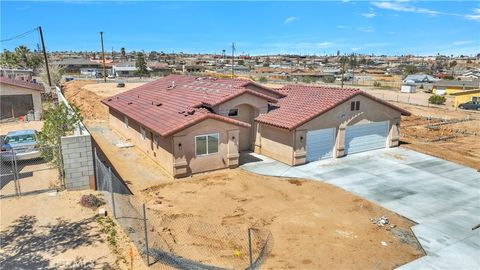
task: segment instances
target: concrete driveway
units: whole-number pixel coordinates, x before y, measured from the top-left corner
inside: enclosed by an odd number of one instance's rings
[[[355,154],[343,158],[319,161],[295,167],[289,166],[258,154],[246,154],[241,160],[251,161],[240,166],[244,169],[259,174],[276,176],[306,178],[326,182],[342,188],[380,205],[412,220],[417,223],[412,229],[427,254],[428,255],[400,267],[399,269],[480,269],[480,228],[472,232],[472,227],[480,223],[480,174],[473,169],[403,148],[391,148]]]

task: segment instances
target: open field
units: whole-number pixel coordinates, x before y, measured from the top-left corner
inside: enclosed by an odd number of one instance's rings
[[[397,105],[411,112],[413,116],[402,117],[401,129],[400,130],[401,140],[406,143],[401,146],[448,160],[480,170],[480,131],[480,113],[459,110],[457,111],[445,109],[433,108],[409,105],[397,103]]]

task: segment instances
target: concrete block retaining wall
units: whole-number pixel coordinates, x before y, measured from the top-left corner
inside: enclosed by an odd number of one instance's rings
[[[94,181],[94,175],[93,160],[91,138],[89,134],[85,134],[83,135],[78,135],[62,137],[61,140],[63,161],[64,165],[65,181],[65,185],[67,189],[84,189],[95,188],[90,186]]]
[[[65,187],[68,189],[73,189],[77,190],[82,189],[94,189],[95,178],[93,159],[91,136],[83,124],[84,123],[80,123],[75,130],[73,135],[61,137],[61,148],[64,167]],[[56,89],[59,101],[70,107],[68,102],[57,87]]]

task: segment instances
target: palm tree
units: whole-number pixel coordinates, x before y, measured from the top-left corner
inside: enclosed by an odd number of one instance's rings
[[[15,48],[15,55],[18,60],[20,65],[24,67],[27,67],[28,63],[28,57],[30,53],[30,51],[26,46],[22,45],[21,45]]]
[[[125,60],[126,58],[126,52],[124,47],[123,46],[120,50],[121,52],[121,56],[122,60]]]

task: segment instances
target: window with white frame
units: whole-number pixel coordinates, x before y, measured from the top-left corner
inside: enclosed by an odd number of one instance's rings
[[[195,137],[195,152],[196,156],[208,155],[211,154],[218,153],[219,145],[219,132],[214,134],[200,135]]]
[[[128,117],[124,116],[124,120],[125,128],[128,128],[129,126],[129,124]]]
[[[144,127],[142,126],[140,126],[140,135],[142,140],[145,140],[146,138],[146,131]]]

